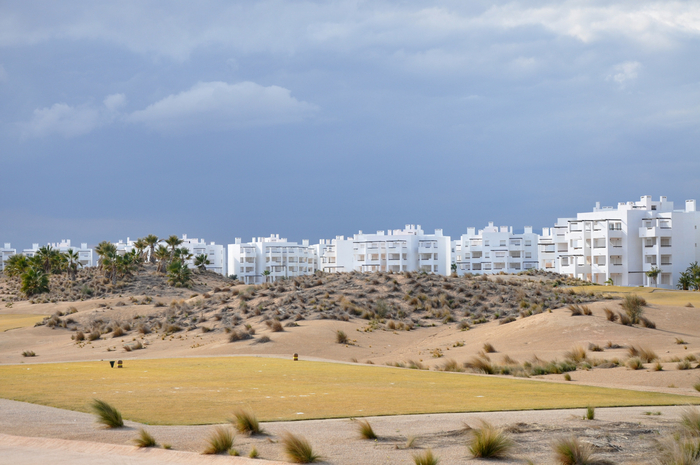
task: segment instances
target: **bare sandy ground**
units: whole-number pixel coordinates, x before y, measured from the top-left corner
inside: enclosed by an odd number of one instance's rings
[[[80,346],[70,339],[71,331],[43,327],[15,329],[0,334],[0,364],[39,363],[66,361],[245,355],[290,357],[296,352],[304,359],[383,364],[416,360],[434,369],[450,358],[462,364],[478,353],[486,342],[493,344],[498,352],[488,355],[498,364],[506,355],[518,361],[564,359],[565,352],[577,346],[617,344],[622,348],[587,353],[590,358],[626,360],[628,346],[637,345],[653,350],[662,360],[663,371],[655,371],[649,363],[643,371],[624,368],[580,370],[571,373],[572,383],[692,395],[700,395],[693,387],[700,379],[698,369],[679,370],[674,359],[694,355],[700,358],[700,313],[694,308],[651,305],[645,315],[656,323],[657,329],[624,326],[605,320],[603,308],[619,309],[615,300],[592,304],[593,316],[572,317],[567,309],[559,309],[500,325],[494,321],[461,332],[455,323],[406,331],[370,330],[366,320],[303,320],[282,332],[273,332],[259,319],[250,319],[257,336],[268,335],[273,342],[258,345],[247,341],[230,343],[224,333],[181,332],[167,338],[155,334],[103,339]],[[330,464],[412,463],[412,455],[429,447],[446,463],[475,462],[466,450],[463,422],[476,427],[480,418],[509,428],[518,444],[512,458],[501,463],[525,463],[526,458],[538,463],[551,463],[550,443],[554,437],[573,434],[594,445],[600,457],[619,463],[650,463],[656,455],[656,440],[672,432],[679,414],[678,407],[597,409],[595,421],[584,421],[580,410],[406,416],[369,419],[381,438],[377,442],[358,440],[352,420],[327,420],[266,424],[269,435],[261,438],[237,437],[235,447],[246,456],[254,446],[264,460],[284,460],[277,438],[285,430],[305,435]],[[105,430],[97,427],[90,415],[0,399],[0,463],[154,464],[174,463],[245,463],[241,458],[199,456],[210,427],[147,426],[159,442],[173,445],[173,451],[155,450],[141,451],[129,445],[141,425],[130,423],[122,430]],[[147,305],[128,305],[104,310],[94,300],[69,304],[30,304],[24,301],[0,310],[0,314],[51,314],[73,304],[78,310],[77,316],[108,314],[111,318],[161,311]],[[136,337],[146,343],[146,349],[127,353],[122,347]],[[336,344],[334,335],[339,328],[349,334],[350,344]],[[404,448],[410,436],[417,437],[417,449]],[[548,375],[542,379],[564,383],[563,375]],[[38,357],[22,358],[23,350],[33,350]],[[122,299],[101,299],[99,303],[114,304]],[[443,357],[433,358],[434,349],[441,349]],[[677,337],[688,344],[676,344]]]

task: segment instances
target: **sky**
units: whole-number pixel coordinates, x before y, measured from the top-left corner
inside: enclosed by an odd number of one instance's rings
[[[693,1],[438,1],[219,1],[173,2],[140,0],[119,2],[0,0],[0,243],[11,242],[17,249],[70,238],[74,243],[181,234],[225,244],[275,233],[297,242],[420,224],[427,233],[437,228],[454,237],[488,224],[541,228],[595,206],[666,195],[681,208],[685,199],[700,198],[700,3]]]

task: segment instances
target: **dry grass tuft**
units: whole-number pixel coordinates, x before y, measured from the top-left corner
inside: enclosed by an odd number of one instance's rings
[[[433,454],[432,450],[430,448],[422,453],[412,455],[415,465],[437,465],[439,462],[439,458]]]
[[[630,320],[632,324],[638,324],[644,312],[644,308],[647,304],[645,299],[637,295],[633,294],[628,294],[624,296],[623,300],[620,304],[627,316]]]
[[[340,344],[347,344],[348,342],[348,338],[347,334],[343,331],[341,330],[337,330],[336,333],[336,342]]]
[[[136,446],[140,448],[155,447],[158,445],[154,437],[143,428],[140,428],[138,437],[133,440]]]
[[[362,439],[374,440],[378,438],[371,425],[367,420],[359,420],[357,423],[357,430],[359,434]]]
[[[470,452],[474,457],[483,458],[501,458],[507,456],[514,445],[513,441],[507,433],[503,429],[495,427],[482,419],[480,428],[475,428],[471,429],[472,436],[468,442],[468,448]]]
[[[252,412],[241,409],[237,409],[234,413],[235,420],[231,420],[239,434],[240,433],[251,435],[259,435],[264,434],[264,430],[260,426],[259,422],[256,417]]]
[[[568,438],[562,438],[555,440],[552,446],[555,456],[556,462],[562,465],[601,465],[609,462],[593,460],[591,457],[593,453],[592,445],[581,443],[576,437],[572,436]]]
[[[587,359],[587,355],[586,351],[583,347],[577,346],[568,351],[565,354],[565,358],[575,363],[580,363]]]
[[[205,454],[216,454],[226,452],[233,448],[234,436],[232,432],[229,428],[222,426],[217,426],[215,428],[207,439],[207,446],[202,453]]]
[[[294,463],[313,463],[319,461],[321,457],[318,454],[314,453],[312,448],[308,441],[304,437],[287,432],[285,432],[282,436],[281,440],[285,453],[290,461]]]
[[[492,344],[488,342],[483,345],[483,349],[485,353],[495,353],[496,351],[496,350]]]
[[[110,428],[114,428],[123,427],[124,425],[122,417],[119,411],[104,401],[97,399],[93,399],[91,406],[91,408],[97,417],[97,422],[102,424]]]
[[[628,348],[628,353],[629,357],[639,357],[644,363],[648,363],[658,359],[658,355],[650,349],[640,346],[635,346],[633,345]]]
[[[607,308],[602,309],[604,310],[607,320],[613,322],[617,321],[618,317],[618,315],[609,309]]]

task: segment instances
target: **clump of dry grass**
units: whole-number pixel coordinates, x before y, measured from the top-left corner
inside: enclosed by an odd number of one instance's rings
[[[250,435],[259,435],[264,434],[264,430],[260,426],[259,422],[256,417],[252,412],[241,409],[238,409],[234,411],[235,419],[231,420],[238,432]]]
[[[483,345],[483,349],[485,353],[495,353],[496,351],[496,350],[492,344],[488,342]]]
[[[632,324],[638,324],[642,315],[643,317],[644,308],[647,304],[644,298],[634,294],[628,294],[624,296],[623,301],[619,305],[622,307]]]
[[[607,308],[602,309],[604,310],[607,320],[613,322],[617,321],[618,317],[618,315],[609,309]]]
[[[628,349],[628,353],[629,357],[639,357],[644,363],[648,363],[658,359],[657,354],[650,349],[641,346],[637,346],[631,345]]]
[[[123,427],[124,425],[122,417],[118,410],[110,405],[108,403],[98,399],[93,399],[91,406],[91,408],[97,417],[97,422],[102,424],[109,428],[114,428]]]
[[[347,334],[344,331],[340,330],[336,330],[336,342],[340,344],[347,344],[348,342],[348,338]]]
[[[470,362],[465,362],[464,366],[468,369],[486,374],[494,374],[495,370],[488,357],[484,356],[476,356],[471,358]]]
[[[226,452],[233,448],[234,436],[232,432],[229,428],[221,426],[216,426],[207,439],[207,445],[205,449],[202,453],[205,454],[216,454]]]
[[[568,351],[565,354],[565,358],[575,363],[581,363],[586,359],[587,355],[586,350],[579,346],[577,346]]]
[[[578,438],[571,436],[572,437],[556,439],[552,445],[557,463],[564,465],[602,465],[609,462],[596,460],[592,459],[593,449],[590,444],[581,442]]]
[[[25,357],[35,357],[36,355],[37,354],[33,351],[29,350],[26,350],[22,352],[22,356]]]
[[[138,448],[156,447],[158,445],[154,437],[143,428],[140,428],[138,435],[133,441]]]
[[[413,455],[414,465],[437,465],[439,462],[439,458],[433,454],[432,450],[430,448],[422,453],[416,454]]]
[[[627,360],[626,364],[630,369],[637,370],[643,369],[644,367],[642,360],[638,357],[634,357]]]
[[[495,427],[482,419],[481,427],[471,429],[471,437],[468,442],[467,446],[469,451],[474,457],[483,458],[501,458],[507,456],[514,445],[513,441],[510,437],[503,429]]]
[[[281,441],[285,453],[290,461],[294,463],[313,463],[319,461],[321,457],[313,451],[312,447],[304,437],[287,432],[282,435]]]
[[[645,317],[641,316],[640,315],[639,320],[640,322],[643,327],[651,329],[656,329],[656,324],[652,321]]]
[[[357,425],[357,430],[361,438],[363,439],[374,440],[379,438],[377,436],[368,420],[358,420]]]
[[[453,359],[447,359],[440,368],[441,371],[450,372],[462,372],[465,370]]]

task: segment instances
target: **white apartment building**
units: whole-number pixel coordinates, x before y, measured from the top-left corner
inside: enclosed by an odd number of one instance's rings
[[[452,242],[452,261],[456,266],[456,271],[459,276],[469,273],[475,274],[514,273],[538,267],[538,243],[539,235],[533,232],[532,226],[525,226],[523,234],[514,234],[512,227],[503,226],[499,227],[494,226],[493,222],[489,222],[488,226],[478,231],[473,227],[467,228],[467,234],[462,235],[460,239]]]
[[[601,207],[598,202],[592,212],[578,213],[576,218],[560,218],[553,228],[544,228],[539,244],[540,268],[587,280],[599,284],[610,283],[623,286],[650,286],[666,288],[674,288],[680,275],[692,262],[700,260],[700,254],[697,246],[700,241],[700,214],[696,211],[696,200],[687,200],[683,210],[674,210],[674,205],[663,196],[657,201],[652,201],[651,196],[642,196],[638,202],[620,202],[617,207]],[[653,269],[661,270],[656,280],[645,274]]]
[[[5,266],[5,262],[12,256],[16,254],[16,249],[11,248],[11,243],[4,243],[4,246],[0,250],[0,272],[4,270]]]
[[[62,253],[66,253],[68,250],[72,250],[78,253],[80,264],[84,267],[90,267],[95,266],[94,254],[94,250],[88,247],[87,243],[81,243],[80,247],[72,246],[70,240],[62,240],[57,243],[48,243],[47,245],[57,250]],[[38,243],[34,243],[30,249],[23,249],[22,254],[29,258],[33,257],[38,251],[40,247]]]
[[[193,257],[185,262],[190,268],[194,267],[195,256],[205,254],[211,263],[206,266],[206,270],[215,272],[219,274],[226,275],[227,268],[226,263],[226,255],[224,246],[215,244],[213,241],[207,244],[205,239],[189,238],[184,233],[181,238],[182,242],[178,247],[181,248],[187,248]],[[114,244],[117,248],[117,252],[121,254],[126,253],[130,253],[134,248],[134,241],[127,237],[126,242],[120,240]],[[162,239],[157,245],[163,245],[169,247]],[[151,250],[147,247],[146,251],[147,253]]]
[[[318,268],[317,246],[310,246],[308,240],[303,240],[301,244],[290,242],[285,238],[280,238],[278,234],[274,234],[269,237],[258,237],[247,243],[242,243],[241,238],[236,238],[234,244],[229,244],[227,258],[229,276],[237,275],[238,279],[248,284],[253,284],[265,282],[272,282],[282,279],[313,274]]]
[[[450,237],[442,235],[442,230],[437,229],[434,234],[425,234],[420,225],[406,225],[403,230],[379,231],[375,234],[364,234],[361,230],[351,238],[345,239],[341,235],[335,239],[321,241],[319,248],[320,269],[331,272],[353,271],[366,272],[382,271],[387,272],[419,271],[447,275],[450,271]]]

